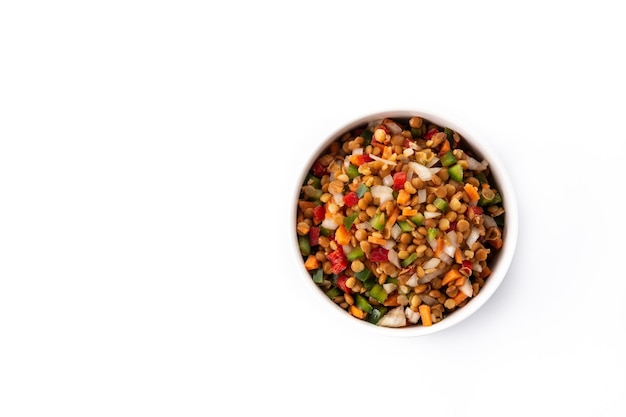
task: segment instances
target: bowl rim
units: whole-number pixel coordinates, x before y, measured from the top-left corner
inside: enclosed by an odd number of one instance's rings
[[[484,136],[479,136],[454,122],[454,117],[444,116],[417,109],[381,111],[367,114],[349,121],[333,131],[322,140],[302,165],[302,170],[296,178],[290,200],[293,205],[290,210],[289,222],[290,246],[304,284],[322,304],[330,305],[332,310],[338,311],[337,317],[348,325],[359,327],[378,334],[397,337],[415,337],[436,333],[455,325],[470,317],[490,299],[502,283],[510,268],[517,245],[519,230],[519,218],[517,201],[514,188],[507,170]],[[477,296],[460,309],[455,311],[444,319],[430,326],[415,326],[399,328],[392,328],[380,326],[353,317],[327,297],[312,280],[302,261],[302,256],[299,250],[297,234],[295,228],[297,217],[297,203],[303,181],[314,161],[326,147],[344,133],[368,121],[386,118],[407,118],[414,116],[421,117],[439,126],[448,127],[459,133],[480,156],[488,161],[493,177],[497,181],[499,191],[504,195],[503,204],[506,215],[506,223],[503,232],[503,243],[491,275]]]

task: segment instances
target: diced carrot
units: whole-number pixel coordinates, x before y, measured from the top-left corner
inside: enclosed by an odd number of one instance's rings
[[[385,306],[392,307],[396,307],[400,305],[398,301],[398,294],[399,293],[395,292],[391,294],[390,294],[384,302],[383,305]]]
[[[462,257],[462,253],[460,249],[461,248],[457,248],[455,252],[455,262],[459,264],[461,264],[463,260]]]
[[[445,246],[445,240],[442,238],[438,238],[437,241],[437,245],[436,249],[434,253],[435,256],[439,256],[443,251]]]
[[[349,310],[350,314],[357,318],[361,319],[365,318],[366,314],[366,313],[354,305],[351,305]]]
[[[385,226],[386,229],[391,229],[395,223],[400,212],[399,208],[396,207],[387,220]]]
[[[422,321],[423,326],[431,326],[432,324],[431,309],[427,304],[421,304],[418,308],[419,313]]]
[[[458,269],[452,269],[446,273],[443,278],[441,284],[443,286],[447,285],[452,282],[457,280],[458,278],[463,277],[459,271]]]
[[[412,209],[409,207],[406,207],[402,208],[402,215],[408,217],[414,216],[417,215],[417,211],[416,209]]]
[[[439,155],[444,155],[445,153],[451,149],[450,144],[448,140],[444,140],[441,145],[439,152]]]
[[[403,189],[398,192],[397,203],[401,205],[406,205],[410,202],[411,198],[411,195]]]
[[[457,306],[463,301],[467,298],[467,296],[464,292],[460,291],[459,290],[456,296],[452,298],[453,300]]]
[[[454,284],[457,288],[458,287],[462,286],[467,278],[464,276],[462,276],[457,279],[456,280]]]
[[[306,269],[308,270],[312,270],[317,269],[320,267],[320,263],[318,259],[313,255],[309,255],[307,259],[304,264]]]
[[[381,245],[381,246],[387,244],[387,240],[382,238],[378,238],[373,236],[368,236],[368,242],[376,244]]]
[[[384,159],[389,160],[389,159],[393,153],[393,150],[391,146],[385,146],[382,153],[381,158]]]
[[[464,184],[464,189],[468,195],[471,201],[478,201],[480,197],[479,195],[476,187],[469,183]]]
[[[339,227],[335,232],[335,239],[338,244],[343,245],[347,245],[350,243],[351,235],[349,231],[347,230],[343,224],[342,223]]]

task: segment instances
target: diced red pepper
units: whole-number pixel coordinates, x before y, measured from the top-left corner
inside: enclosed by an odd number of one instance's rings
[[[461,268],[459,270],[462,274],[466,276],[470,276],[472,272],[472,262],[469,260],[464,260],[463,259]]]
[[[309,234],[308,233],[309,238],[310,246],[317,246],[319,243],[320,232],[320,228],[315,226],[311,226],[313,227],[310,227]]]
[[[323,221],[325,218],[325,209],[321,204],[313,208],[313,213],[314,221],[319,222]]]
[[[450,221],[449,228],[450,231],[456,231],[457,223],[456,219],[455,221]]]
[[[407,178],[406,172],[402,171],[400,171],[393,174],[393,180],[394,182],[393,187],[395,190],[399,190],[404,189],[404,183],[406,182],[406,178]]]
[[[413,142],[411,139],[407,138],[404,141],[403,146],[404,148],[408,148],[411,147],[411,143]]]
[[[348,286],[347,288],[346,282],[348,278],[347,276],[342,274],[337,279],[336,283],[339,288],[345,293],[349,293],[348,294],[352,291],[351,290]]]
[[[432,138],[432,136],[436,133],[438,133],[438,130],[435,128],[433,128],[429,130],[424,137],[424,139],[428,140]]]
[[[335,274],[339,274],[348,267],[348,261],[341,247],[340,247],[326,255],[327,259],[331,262],[331,272]]]
[[[385,125],[383,124],[376,126],[376,129],[380,129],[384,130],[388,135],[390,132],[389,128]]]
[[[327,174],[327,168],[323,166],[319,160],[317,160],[313,165],[312,169],[313,173],[313,175],[320,178],[325,175]]]
[[[354,206],[354,205],[358,204],[359,198],[356,193],[357,192],[352,191],[347,193],[344,197],[344,204],[350,207]]]
[[[373,249],[372,248],[369,259],[372,262],[383,262],[388,261],[388,252],[389,252],[386,248],[380,247],[378,247]]]
[[[473,212],[474,215],[482,215],[484,211],[482,207],[478,206],[469,206],[468,209],[469,211]]]
[[[365,163],[373,161],[372,160],[372,158],[368,155],[370,154],[363,154],[359,155],[353,155],[349,158],[351,163],[357,166],[359,166]]]

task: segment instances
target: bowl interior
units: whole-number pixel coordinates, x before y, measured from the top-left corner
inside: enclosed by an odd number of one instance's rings
[[[518,219],[517,204],[513,187],[504,166],[485,140],[457,125],[454,121],[423,111],[399,110],[370,114],[350,122],[338,129],[323,140],[303,165],[303,170],[298,177],[295,186],[293,201],[294,207],[290,221],[292,234],[292,249],[305,284],[319,301],[335,310],[339,319],[347,321],[352,325],[382,334],[401,337],[419,336],[437,332],[461,322],[480,308],[495,292],[507,273],[515,251],[518,233]],[[297,205],[302,185],[312,165],[331,143],[344,134],[371,121],[386,118],[399,118],[404,119],[418,116],[439,126],[449,127],[463,137],[463,147],[470,150],[479,159],[486,159],[489,163],[492,179],[502,196],[504,210],[505,222],[502,232],[503,247],[489,260],[492,272],[479,293],[464,306],[452,312],[442,320],[430,326],[415,326],[399,328],[382,327],[353,317],[327,297],[317,285],[313,282],[309,273],[304,267],[298,244],[298,238],[295,230],[297,211]]]

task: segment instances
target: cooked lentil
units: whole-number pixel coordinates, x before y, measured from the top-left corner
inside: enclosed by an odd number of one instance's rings
[[[468,303],[479,293],[491,273],[490,263],[501,249],[505,215],[501,197],[486,161],[480,161],[458,133],[419,117],[402,119],[382,119],[356,128],[337,139],[316,159],[302,187],[297,210],[296,229],[304,262],[316,269],[309,272],[320,289],[353,317],[376,324],[393,310],[383,325],[396,327],[433,325]],[[404,311],[405,320],[399,319],[398,309]]]

